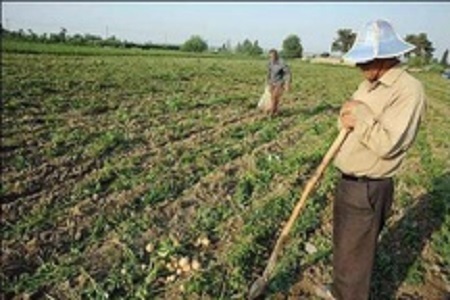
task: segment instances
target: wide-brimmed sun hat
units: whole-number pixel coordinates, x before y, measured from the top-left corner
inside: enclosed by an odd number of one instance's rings
[[[343,58],[356,64],[365,63],[378,58],[390,58],[397,57],[413,50],[415,46],[403,40],[394,30],[392,26],[388,21],[382,20],[375,20],[367,23],[359,32],[352,47],[343,57]]]

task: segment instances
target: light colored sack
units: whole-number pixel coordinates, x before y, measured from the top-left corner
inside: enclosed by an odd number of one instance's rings
[[[257,107],[262,110],[268,110],[270,107],[271,103],[271,99],[270,86],[268,85],[266,85],[265,90],[260,99],[258,103]]]

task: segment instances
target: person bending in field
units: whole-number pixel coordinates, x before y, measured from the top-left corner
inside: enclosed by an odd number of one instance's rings
[[[291,73],[289,68],[279,56],[277,50],[271,49],[269,52],[269,56],[270,60],[268,64],[267,84],[270,88],[271,98],[270,105],[268,111],[272,117],[277,114],[280,101],[284,91],[288,92],[290,89],[291,77]]]
[[[376,20],[366,24],[359,33],[353,46],[343,58],[355,63],[362,72],[364,80],[353,94],[352,99],[343,103],[338,120],[339,126],[351,131],[335,157],[335,165],[341,173],[337,186],[337,192],[333,208],[333,283],[330,297],[341,300],[367,300],[370,296],[370,285],[378,238],[391,209],[394,191],[393,176],[397,174],[408,150],[416,137],[421,120],[425,113],[426,101],[422,84],[399,65],[399,56],[413,50],[415,47],[401,39],[388,21]]]

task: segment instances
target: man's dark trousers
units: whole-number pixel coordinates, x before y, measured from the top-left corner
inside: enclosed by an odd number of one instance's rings
[[[369,299],[371,274],[374,262],[377,242],[379,234],[390,211],[393,198],[393,182],[392,178],[380,179],[359,178],[343,175],[338,184],[336,197],[333,210],[333,295],[339,300],[365,300]]]

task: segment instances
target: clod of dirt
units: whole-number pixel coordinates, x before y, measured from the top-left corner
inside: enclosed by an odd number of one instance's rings
[[[169,237],[175,247],[176,247],[180,246],[180,242],[178,238],[174,235],[176,234],[169,234]]]
[[[74,240],[77,241],[81,239],[83,234],[82,235],[82,230],[77,230],[74,235]]]
[[[15,183],[12,190],[13,192],[18,193],[19,191],[23,189],[23,185],[21,181],[19,181],[15,182]]]
[[[48,231],[41,232],[39,235],[39,239],[44,242],[51,242],[52,238],[54,234],[55,233],[51,230],[46,230]]]
[[[87,253],[83,261],[82,265],[86,270],[93,278],[97,280],[101,280],[109,274],[112,267],[121,263],[124,255],[123,247],[121,246],[119,241],[114,238],[106,240],[100,247],[97,247],[87,250]]]
[[[308,254],[313,254],[317,252],[317,248],[312,244],[310,243],[306,243],[305,245],[305,249]]]
[[[8,248],[4,248],[3,250],[1,263],[2,275],[8,279],[18,276],[24,273],[29,272],[37,267],[37,263],[31,260],[26,258],[26,256],[19,252],[9,250]]]
[[[37,238],[33,238],[25,244],[25,248],[28,254],[29,253],[37,253],[39,249],[39,242]]]

